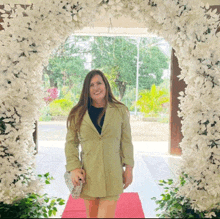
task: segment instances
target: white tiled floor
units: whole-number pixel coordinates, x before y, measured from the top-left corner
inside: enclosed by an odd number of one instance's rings
[[[161,187],[157,185],[159,179],[166,179],[175,177],[175,173],[181,160],[181,158],[177,156],[170,156],[168,153],[168,142],[133,142],[134,146],[134,153],[135,165],[133,171],[133,183],[123,192],[138,192],[141,201],[145,216],[145,218],[151,218],[156,217],[156,213],[158,213],[153,210],[157,207],[155,203],[151,198],[155,197],[159,198],[162,191]],[[42,174],[49,172],[56,179],[51,182],[51,184],[45,187],[45,192],[52,196],[65,199],[67,201],[69,196],[69,192],[65,184],[63,175],[65,171],[65,165],[66,163],[64,151],[64,141],[39,141],[39,150],[36,158],[37,172]],[[64,206],[58,208],[59,211],[56,217],[61,217],[63,210],[66,207]]]

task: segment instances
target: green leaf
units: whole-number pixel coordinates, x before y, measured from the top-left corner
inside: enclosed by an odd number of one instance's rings
[[[48,218],[48,215],[45,213],[43,214],[45,218]]]
[[[173,180],[172,179],[168,179],[168,183],[169,185],[173,184]]]
[[[53,210],[49,210],[49,216],[51,217],[53,213]]]
[[[64,205],[65,204],[64,200],[63,200],[59,202],[59,205]]]
[[[158,204],[162,203],[162,200],[157,200],[156,202],[155,200],[156,204]]]
[[[51,183],[47,180],[45,180],[46,185],[47,184],[49,184]]]
[[[50,205],[54,205],[54,204],[56,201],[57,200],[53,199],[50,204]]]
[[[53,210],[53,215],[56,216],[57,210]]]
[[[32,194],[30,197],[30,198],[35,199],[37,199],[37,195],[36,194]]]
[[[49,176],[49,172],[45,174],[44,173],[44,177],[48,177]]]
[[[49,198],[44,199],[45,202],[48,203],[49,202]]]

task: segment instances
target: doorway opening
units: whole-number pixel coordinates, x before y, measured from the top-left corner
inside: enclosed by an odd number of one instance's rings
[[[69,111],[77,102],[79,98],[85,76],[91,69],[99,69],[103,71],[109,80],[112,90],[116,98],[122,102],[129,108],[130,114],[130,121],[135,154],[140,157],[138,164],[148,165],[145,161],[151,158],[150,154],[154,154],[154,161],[158,161],[157,154],[168,154],[169,124],[170,111],[169,107],[170,85],[170,59],[171,49],[168,43],[160,38],[149,38],[130,36],[111,36],[105,37],[89,36],[71,35],[64,44],[52,53],[48,66],[44,66],[44,72],[43,76],[46,106],[42,110],[42,114],[38,123],[38,139],[37,172],[44,173],[46,168],[55,179],[47,189],[47,193],[53,196],[60,197],[67,200],[69,193],[65,185],[62,175],[65,171],[65,162],[64,149],[66,133],[66,121]],[[138,191],[147,187],[144,183],[141,187],[134,182],[133,187],[128,189],[131,191]],[[143,173],[141,175],[152,179],[154,186],[158,183],[150,176]],[[58,214],[63,212],[63,207],[60,207]],[[153,208],[150,216],[154,214]],[[82,148],[79,147],[79,154]],[[148,109],[146,105],[151,105]],[[135,104],[139,101],[139,105]],[[136,179],[140,178],[135,176]],[[151,204],[154,205],[152,200]]]

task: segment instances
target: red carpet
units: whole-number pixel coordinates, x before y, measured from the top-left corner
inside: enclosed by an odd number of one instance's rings
[[[128,193],[122,193],[117,203],[115,218],[145,218],[141,202],[139,198],[139,196],[137,192],[130,192]],[[86,211],[84,203],[84,199],[81,198],[77,199],[73,199],[70,195],[65,209],[63,213],[62,218],[86,218]]]

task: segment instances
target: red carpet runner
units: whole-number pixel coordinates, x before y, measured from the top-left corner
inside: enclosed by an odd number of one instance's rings
[[[115,218],[145,218],[140,199],[138,193],[134,192],[130,192],[128,193],[122,193],[120,196],[119,200],[118,200],[115,214]],[[86,209],[84,203],[84,199],[81,198],[77,199],[73,199],[70,195],[65,209],[63,213],[62,218],[86,218]]]

